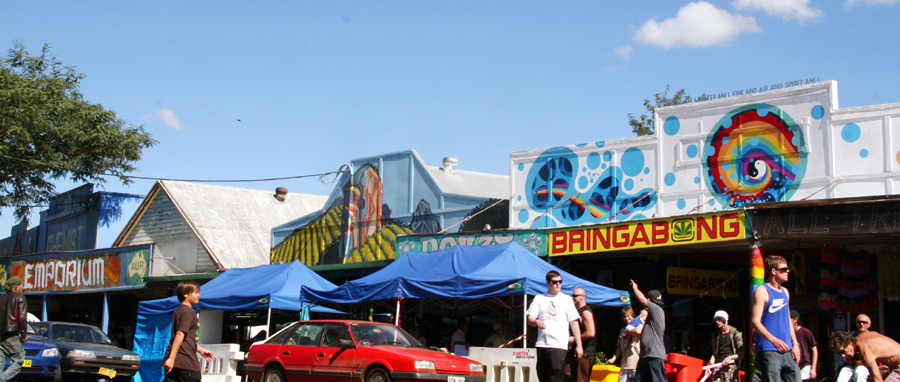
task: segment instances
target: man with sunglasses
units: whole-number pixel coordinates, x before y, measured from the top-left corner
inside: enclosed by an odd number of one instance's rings
[[[890,338],[874,332],[865,332],[857,336],[841,331],[836,331],[831,334],[829,341],[830,349],[836,354],[840,355],[846,359],[848,363],[862,365],[868,368],[873,382],[900,382],[900,344]],[[891,371],[887,378],[883,378],[878,364],[883,364]]]
[[[575,356],[581,358],[583,351],[580,332],[578,323],[579,315],[572,298],[560,292],[562,288],[562,278],[559,272],[552,270],[546,274],[548,290],[545,294],[536,295],[526,313],[529,326],[538,327],[538,336],[535,345],[537,349],[537,361],[536,370],[539,382],[556,382],[560,380],[565,363],[569,342],[569,331],[573,332],[575,345]]]
[[[867,382],[869,375],[869,370],[867,366],[860,364],[856,361],[847,361],[839,370],[836,382],[847,382],[851,381],[858,382]],[[848,333],[854,338],[864,333],[870,332],[871,324],[871,318],[865,314],[861,314],[857,316],[855,323],[856,323],[857,330]]]
[[[752,298],[751,323],[755,331],[755,349],[757,353],[757,364],[762,376],[762,382],[801,382],[801,377],[800,369],[796,361],[800,359],[800,347],[790,318],[789,291],[782,285],[787,282],[790,271],[784,258],[779,256],[769,256],[765,261],[767,281],[755,289]]]

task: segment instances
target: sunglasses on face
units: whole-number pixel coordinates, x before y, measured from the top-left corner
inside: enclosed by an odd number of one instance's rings
[[[858,324],[869,324],[869,322],[867,321],[857,321]]]
[[[578,297],[582,297],[585,295],[581,294],[573,294],[572,297],[574,298]]]
[[[557,284],[561,285],[562,281],[563,280],[551,280],[547,282],[550,284]]]
[[[781,273],[791,272],[789,271],[791,270],[787,267],[782,267],[784,268],[777,268],[776,270]]]

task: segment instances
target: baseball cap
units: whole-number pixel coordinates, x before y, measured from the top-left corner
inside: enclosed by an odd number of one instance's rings
[[[790,316],[792,319],[796,318],[800,318],[800,315],[798,311],[793,309],[791,310],[790,311]]]
[[[663,302],[661,293],[657,290],[650,290],[647,294],[647,298],[658,305],[663,305]]]
[[[21,285],[23,284],[23,280],[19,277],[17,276],[13,276],[9,278],[8,278],[6,282],[6,288],[12,288],[16,286]]]
[[[728,313],[722,310],[718,310],[720,311],[716,311],[714,315],[714,319],[720,317],[724,319],[727,324],[727,321],[728,323],[729,317]]]

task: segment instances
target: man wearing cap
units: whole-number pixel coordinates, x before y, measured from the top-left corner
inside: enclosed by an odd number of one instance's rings
[[[538,328],[538,335],[535,345],[537,352],[537,361],[536,370],[539,382],[559,382],[565,365],[566,357],[569,346],[569,330],[573,333],[576,346],[575,356],[580,358],[583,354],[583,350],[578,322],[579,317],[578,312],[572,299],[561,292],[563,280],[559,272],[552,270],[546,274],[547,292],[535,296],[531,304],[526,312],[528,325]]]
[[[789,309],[789,291],[782,285],[787,282],[790,270],[787,265],[787,261],[782,256],[771,256],[766,258],[765,265],[767,281],[755,289],[752,296],[751,320],[752,326],[756,331],[755,336],[755,347],[758,368],[761,372],[762,382],[800,382],[800,369],[796,361],[800,358],[800,348],[790,318]]]
[[[801,371],[801,379],[817,379],[817,366],[818,356],[817,343],[811,330],[800,325],[800,316],[799,312],[791,309],[790,314],[792,323],[799,343],[801,356],[797,361]]]
[[[712,344],[712,355],[709,362],[710,364],[721,363],[722,365],[713,372],[713,382],[737,382],[739,376],[737,362],[744,350],[742,334],[735,328],[728,324],[729,316],[727,312],[721,310],[714,313],[714,320],[718,329],[713,337]]]
[[[23,280],[17,276],[13,276],[6,280],[5,288],[6,293],[0,297],[0,330],[0,353],[4,359],[0,360],[0,365],[5,365],[6,358],[10,358],[10,364],[0,375],[0,382],[5,382],[10,380],[18,374],[25,358],[25,351],[22,345],[27,339],[26,331],[27,327],[27,302],[25,297],[22,293],[23,289]]]
[[[632,279],[630,282],[637,300],[643,305],[647,307],[648,315],[641,333],[640,355],[635,374],[639,377],[641,382],[666,382],[665,367],[665,361],[666,355],[663,338],[665,329],[665,314],[662,308],[662,294],[656,290],[649,291],[646,296],[640,291],[637,284]]]

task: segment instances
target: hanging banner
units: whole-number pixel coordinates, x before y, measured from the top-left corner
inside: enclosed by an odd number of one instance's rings
[[[735,272],[705,270],[688,268],[667,267],[667,293],[675,295],[703,295],[708,294],[714,297],[738,297],[738,279]]]
[[[415,235],[398,235],[396,242],[396,253],[401,254],[405,252],[425,252],[448,248],[458,245],[479,246],[502,244],[515,241],[531,252],[538,256],[547,256],[547,247],[546,243],[547,237],[546,231],[526,230],[498,230],[489,232],[478,233],[430,235],[425,234]]]
[[[591,226],[582,226],[551,230],[548,234],[548,251],[550,256],[559,256],[620,250],[715,242],[747,239],[745,210],[730,210],[721,212],[652,220],[643,220]]]
[[[5,283],[8,277],[17,276],[23,279],[24,293],[74,292],[92,290],[129,289],[146,287],[143,277],[148,276],[151,245],[121,248],[112,248],[88,251],[53,253],[18,257],[0,263],[0,282]]]

